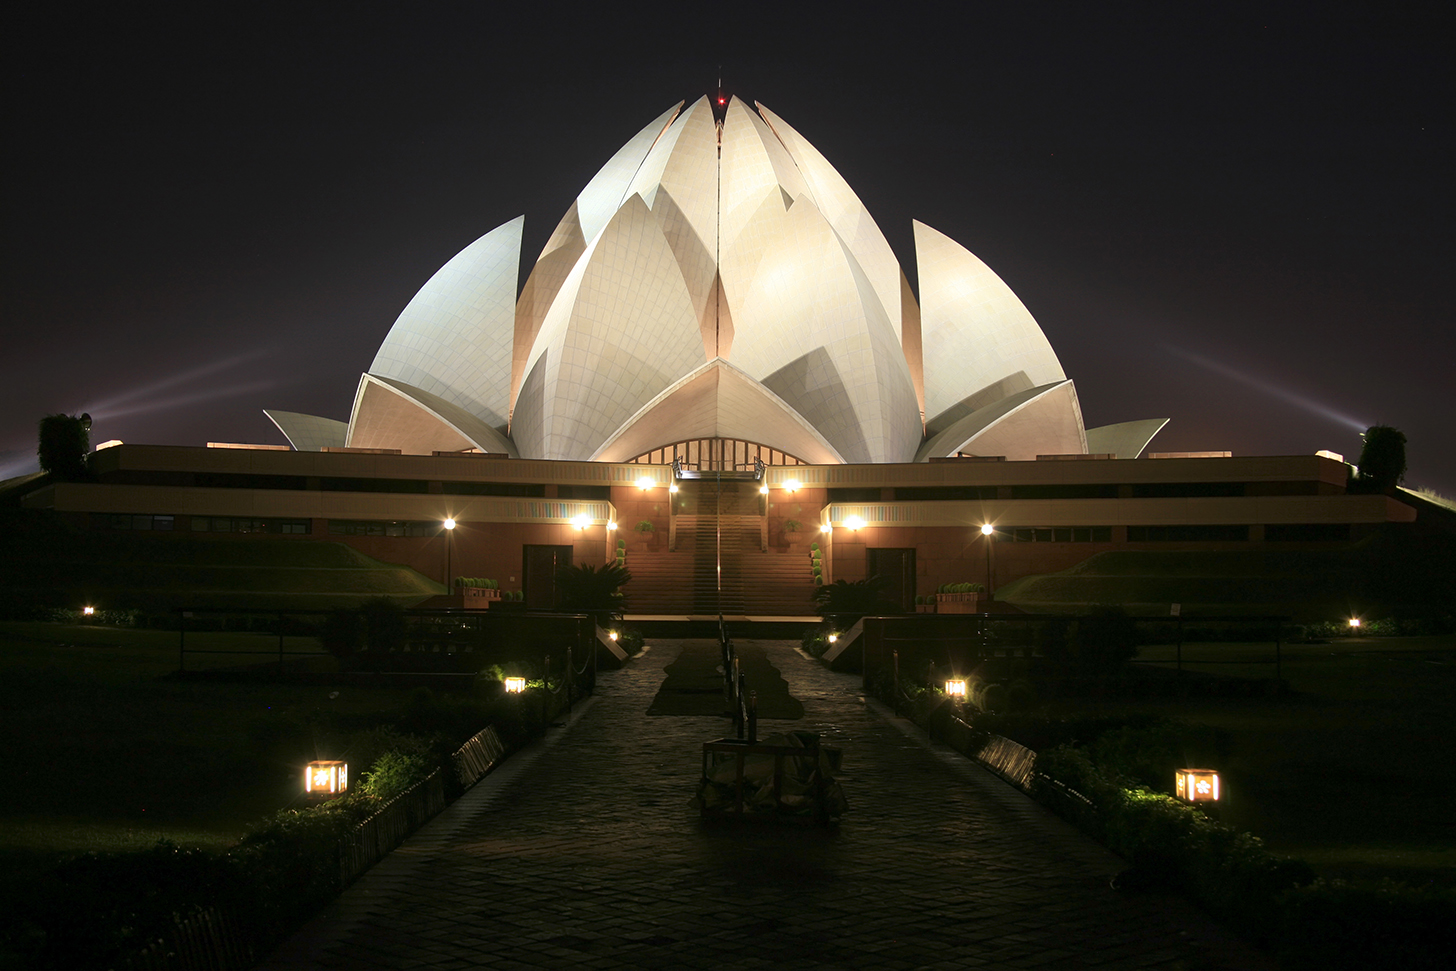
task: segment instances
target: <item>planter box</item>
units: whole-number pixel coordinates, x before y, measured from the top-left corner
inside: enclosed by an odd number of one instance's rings
[[[923,613],[932,614],[936,613],[936,604],[916,604],[916,613]]]
[[[461,589],[464,607],[476,609],[488,609],[491,603],[500,601],[501,590],[478,587],[463,587]]]
[[[967,614],[976,613],[980,594],[974,591],[967,593],[958,593],[936,594],[935,612],[943,614]]]

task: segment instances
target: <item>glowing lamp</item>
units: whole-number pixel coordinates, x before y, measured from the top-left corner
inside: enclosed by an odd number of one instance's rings
[[[990,536],[994,531],[994,526],[988,523],[989,524],[983,524],[980,528],[981,533],[986,536]]]
[[[347,764],[342,761],[311,761],[307,766],[304,775],[304,790],[306,794],[326,796],[340,795],[346,791],[348,786]]]
[[[95,608],[92,606],[84,606],[82,612],[84,616],[93,616],[95,613]]]
[[[861,518],[857,516],[850,516],[845,520],[844,525],[852,531],[857,531],[866,525],[865,521]]]
[[[635,485],[641,490],[645,490],[649,488],[654,484],[654,480],[650,477],[646,476],[642,476],[635,481]]]
[[[679,490],[677,485],[674,483],[669,486],[669,494],[676,494]]]
[[[967,685],[965,679],[952,679],[945,682],[945,694],[953,698],[963,700],[967,694]]]
[[[1361,620],[1357,617],[1351,617],[1348,621],[1349,628],[1353,631],[1359,629],[1361,626]]]
[[[1217,801],[1220,797],[1220,780],[1217,771],[1202,769],[1178,769],[1175,774],[1175,791],[1177,798],[1190,803]]]
[[[827,534],[832,532],[832,525],[827,523],[821,525],[820,529],[821,533]]]
[[[571,525],[580,530],[584,530],[591,525],[592,520],[587,514],[581,514],[571,519]]]
[[[614,531],[618,529],[618,524],[614,521],[608,521],[606,527],[608,531]]]
[[[768,495],[770,491],[769,487],[766,483],[761,486],[759,491],[762,494]]]
[[[456,521],[452,518],[447,518],[443,521],[443,525],[446,530],[453,530],[456,526]]]
[[[523,677],[506,677],[504,680],[505,691],[508,693],[524,693],[526,686],[526,679]]]
[[[608,635],[610,640],[614,642],[618,641],[619,635],[617,631],[613,630],[614,631],[610,631]]]
[[[784,481],[783,486],[786,490],[792,493],[795,492],[803,486],[800,481],[796,479],[788,479]]]

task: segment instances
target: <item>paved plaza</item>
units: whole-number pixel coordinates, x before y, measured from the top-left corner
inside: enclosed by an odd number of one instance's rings
[[[603,673],[594,696],[546,739],[510,759],[360,880],[260,966],[275,971],[311,968],[552,969],[853,969],[1066,968],[1265,969],[1273,966],[1177,897],[1118,894],[1107,886],[1121,861],[987,771],[945,748],[928,744],[914,728],[863,697],[858,677],[831,673],[786,642],[758,641],[804,707],[802,720],[763,720],[759,734],[810,729],[844,750],[842,784],[850,809],[834,830],[774,823],[705,824],[691,802],[700,774],[701,744],[731,731],[726,717],[647,715],[668,666],[687,641],[659,641],[621,671]]]

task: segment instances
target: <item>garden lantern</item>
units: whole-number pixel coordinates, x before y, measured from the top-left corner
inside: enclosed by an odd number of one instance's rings
[[[838,638],[838,633],[830,633],[827,637],[828,642],[832,644],[837,642]]]
[[[965,700],[967,693],[967,685],[965,679],[950,679],[945,682],[945,694],[956,700]]]
[[[93,616],[95,613],[95,608],[92,606],[84,606],[82,611],[84,616]]]
[[[1178,769],[1175,774],[1175,790],[1177,798],[1190,803],[1209,802],[1219,801],[1220,795],[1220,780],[1217,771],[1203,769]]]
[[[344,793],[348,787],[347,764],[342,761],[314,761],[307,764],[304,776],[304,788],[306,794],[320,796],[336,796]]]
[[[506,677],[504,680],[505,689],[507,693],[524,693],[526,686],[526,679],[523,677]]]
[[[1348,626],[1352,634],[1357,631],[1358,631],[1361,626],[1361,621],[1359,617],[1351,617],[1348,621]]]

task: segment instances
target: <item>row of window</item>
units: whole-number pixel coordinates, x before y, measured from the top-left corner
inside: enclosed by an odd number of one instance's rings
[[[1112,542],[1112,530],[1110,526],[1091,527],[1011,528],[998,528],[993,536],[999,542],[1017,542],[1021,543],[1036,542],[1078,543],[1093,542]]]
[[[224,517],[205,517],[193,516],[191,522],[191,530],[196,532],[235,533],[271,533],[304,535],[311,532],[311,524],[309,519],[287,519]]]
[[[329,533],[333,535],[407,537],[425,537],[437,535],[443,528],[439,521],[359,521],[329,520]]]

